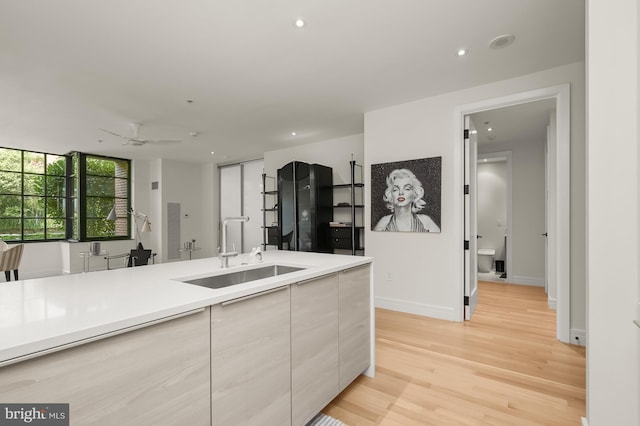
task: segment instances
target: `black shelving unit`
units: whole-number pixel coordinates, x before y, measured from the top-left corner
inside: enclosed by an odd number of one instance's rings
[[[278,210],[277,205],[277,200],[278,192],[276,189],[272,190],[267,190],[269,180],[274,182],[271,184],[274,188],[276,184],[275,177],[269,176],[264,173],[262,175],[262,184],[263,192],[261,192],[263,198],[262,209],[262,222],[263,236],[262,249],[266,250],[268,245],[279,246],[279,231],[278,226],[274,226],[273,224],[276,220],[268,220],[268,216],[272,216],[272,219],[276,219]],[[270,212],[275,213],[275,214],[268,213]]]
[[[339,204],[332,206],[337,210],[349,208],[350,212],[350,224],[347,226],[331,227],[332,246],[334,250],[351,250],[351,255],[356,255],[358,251],[364,250],[364,243],[363,239],[364,235],[364,227],[356,225],[358,216],[363,224],[364,222],[364,204],[356,204],[356,188],[364,189],[364,183],[360,182],[356,182],[356,178],[355,174],[356,168],[360,168],[360,180],[362,180],[362,166],[357,164],[354,160],[350,160],[350,183],[344,184],[333,185],[334,191],[337,189],[348,189],[350,192],[350,204]],[[363,201],[365,194],[360,194]]]

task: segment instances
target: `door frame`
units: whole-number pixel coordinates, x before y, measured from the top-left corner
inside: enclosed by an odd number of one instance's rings
[[[464,130],[464,116],[483,111],[516,105],[546,99],[556,99],[556,133],[555,146],[549,147],[549,153],[555,172],[555,184],[549,185],[549,211],[552,223],[547,231],[549,248],[555,255],[555,268],[551,267],[549,277],[550,288],[556,287],[557,310],[556,315],[556,337],[563,342],[570,343],[570,84],[563,84],[481,101],[456,107],[454,113],[454,142],[453,157],[454,171],[454,187],[459,196],[454,197],[454,221],[459,224],[455,233],[457,238],[459,250],[455,250],[454,276],[456,277],[454,289],[455,300],[454,305],[454,318],[464,322],[464,156],[462,151]]]

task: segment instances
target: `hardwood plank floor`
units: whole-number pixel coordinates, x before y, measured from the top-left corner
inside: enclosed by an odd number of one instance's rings
[[[456,323],[380,309],[376,309],[376,375],[374,379],[361,376],[322,411],[351,426],[366,425],[410,426],[415,425],[578,425],[585,414],[585,348],[559,342],[555,337],[555,311],[549,309],[543,288],[499,283],[479,282],[479,304],[471,322]]]

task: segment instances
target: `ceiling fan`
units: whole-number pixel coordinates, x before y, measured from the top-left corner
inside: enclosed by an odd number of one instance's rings
[[[100,128],[101,131],[105,132],[123,139],[126,141],[122,145],[142,146],[149,143],[151,144],[174,143],[183,142],[180,140],[157,140],[147,139],[139,137],[139,129],[142,124],[133,122],[129,124],[132,128],[132,136],[126,136],[104,129]]]

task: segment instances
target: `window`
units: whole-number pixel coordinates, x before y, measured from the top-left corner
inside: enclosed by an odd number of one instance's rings
[[[67,176],[68,158],[64,156],[4,148],[0,148],[0,239],[7,241],[26,241],[59,240],[67,238]]]
[[[7,241],[43,241],[73,239],[81,241],[130,238],[130,217],[128,213],[130,202],[130,161],[75,152],[69,155],[58,155],[6,148],[0,148],[0,239]],[[108,218],[113,209],[113,217]]]
[[[72,203],[74,207],[73,222],[73,238],[82,241],[108,239],[124,239],[130,237],[130,216],[128,212],[130,205],[130,160],[99,156],[75,152],[73,156],[73,188]]]

